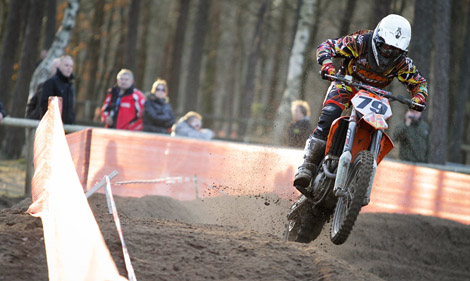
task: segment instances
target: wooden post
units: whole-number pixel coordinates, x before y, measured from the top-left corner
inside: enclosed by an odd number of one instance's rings
[[[25,182],[25,186],[24,195],[27,196],[31,196],[32,180],[34,172],[34,142],[36,129],[34,128],[27,128],[26,131],[26,157],[25,161],[26,169]]]

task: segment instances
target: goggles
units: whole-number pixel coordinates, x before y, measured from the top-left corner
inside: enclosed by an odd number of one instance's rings
[[[398,57],[406,53],[406,51],[404,51],[395,47],[389,45],[385,43],[383,38],[381,37],[376,37],[376,39],[375,40],[378,52],[384,57],[389,58],[394,57]]]

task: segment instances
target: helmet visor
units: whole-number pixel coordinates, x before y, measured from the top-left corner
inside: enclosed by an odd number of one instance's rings
[[[383,38],[379,37],[378,37],[376,41],[377,50],[382,56],[387,58],[398,57],[405,53],[405,51],[389,45],[384,42]]]

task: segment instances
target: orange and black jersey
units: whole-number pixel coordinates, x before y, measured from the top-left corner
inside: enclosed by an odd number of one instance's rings
[[[426,80],[419,72],[411,59],[404,55],[398,58],[392,63],[384,67],[378,67],[372,51],[372,40],[373,30],[360,30],[352,34],[342,37],[334,39],[330,39],[320,44],[317,50],[317,60],[320,65],[324,60],[336,57],[343,58],[340,73],[344,75],[350,75],[357,80],[379,88],[383,88],[390,84],[395,77],[406,86],[412,96],[419,94],[423,95],[427,99],[428,93]]]

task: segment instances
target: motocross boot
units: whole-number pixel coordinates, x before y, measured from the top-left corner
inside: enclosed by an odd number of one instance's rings
[[[317,167],[321,161],[325,153],[326,141],[316,138],[312,133],[307,141],[304,151],[304,160],[303,164],[299,166],[298,171],[295,176],[293,185],[303,194],[308,194],[307,189],[313,177]]]

